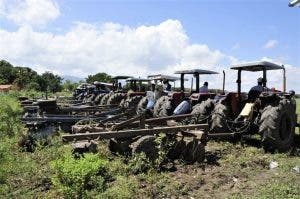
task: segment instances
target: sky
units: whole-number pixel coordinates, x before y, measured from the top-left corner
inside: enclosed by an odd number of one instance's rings
[[[287,90],[293,89],[300,93],[300,18],[300,7],[288,7],[289,0],[235,0],[161,1],[155,0],[149,1],[141,0],[137,1],[67,0],[0,0],[0,58],[8,61],[14,65],[31,67],[40,73],[50,71],[63,76],[69,75],[78,77],[82,77],[99,72],[104,72],[114,75],[130,75],[138,77],[145,77],[149,74],[161,73],[166,74],[173,74],[176,70],[197,68],[217,71],[221,75],[201,76],[199,81],[209,81],[209,87],[219,89],[222,85],[222,70],[226,71],[226,90],[236,90],[236,72],[229,69],[231,65],[243,62],[265,60],[285,65],[287,72]],[[273,71],[268,73],[268,86],[282,89],[282,71]],[[245,72],[242,77],[242,89],[246,90],[256,84],[256,79],[262,74]]]

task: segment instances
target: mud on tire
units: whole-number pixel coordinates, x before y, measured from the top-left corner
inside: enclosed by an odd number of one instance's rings
[[[143,97],[139,102],[137,106],[136,112],[138,113],[136,114],[141,114],[145,112],[148,102],[148,101],[147,97]]]
[[[98,94],[95,99],[94,102],[96,105],[100,104],[101,99],[107,94],[105,93],[100,93],[102,94]]]
[[[215,101],[211,99],[206,99],[208,100],[203,101],[199,104],[196,104],[192,109],[192,110],[191,114],[195,114],[196,115],[191,118],[191,123],[194,124],[195,124],[199,123],[204,122],[210,119],[210,115],[214,109],[215,105]]]
[[[107,101],[107,105],[116,105],[120,104],[120,103],[124,97],[123,93],[116,93],[112,95],[111,95]]]
[[[213,113],[211,117],[211,121],[210,132],[213,133],[223,133],[227,131],[228,130],[226,122],[226,120],[228,117],[228,107],[220,103],[218,103],[215,107],[213,111]]]
[[[171,102],[170,101],[168,96],[162,96],[162,97],[158,99],[154,106],[154,111],[153,113],[154,117],[160,117],[167,116],[169,115],[167,110],[168,110],[169,107]]]
[[[286,99],[280,101],[279,106],[272,106],[270,105],[264,108],[260,120],[259,133],[262,137],[262,145],[265,150],[273,152],[274,150],[278,150],[279,152],[283,152],[289,150],[293,144],[295,132],[295,108],[294,103],[295,105],[294,99],[290,100]]]
[[[133,110],[135,110],[138,104],[143,97],[144,96],[134,96],[130,98],[125,100],[122,100],[122,103],[120,103],[120,107],[121,106],[126,109],[133,108],[135,109]]]
[[[105,94],[100,101],[99,105],[107,105],[107,102],[109,98],[111,95],[110,93],[106,94]]]

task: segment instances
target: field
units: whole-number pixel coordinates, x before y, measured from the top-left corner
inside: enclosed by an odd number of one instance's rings
[[[24,130],[18,119],[20,108],[12,98],[0,96],[1,103],[0,116],[1,143],[0,148],[0,198],[285,198],[300,198],[300,175],[293,168],[300,165],[300,139],[299,128],[297,132],[295,147],[287,154],[276,153],[272,154],[264,152],[259,145],[259,137],[255,136],[246,140],[244,146],[239,143],[233,143],[225,141],[220,142],[212,141],[208,143],[205,163],[188,165],[183,162],[175,162],[174,165],[169,163],[159,167],[150,163],[142,155],[131,158],[125,158],[121,156],[115,156],[109,153],[103,142],[99,144],[99,153],[92,155],[87,155],[83,158],[75,159],[71,156],[71,147],[62,143],[59,135],[54,137],[47,145],[40,144],[33,153],[24,152],[15,144]],[[278,162],[278,167],[271,169],[269,164],[273,161]],[[300,100],[297,99],[297,111],[300,115]]]

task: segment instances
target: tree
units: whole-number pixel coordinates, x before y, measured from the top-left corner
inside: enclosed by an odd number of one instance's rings
[[[76,83],[71,82],[73,81],[67,80],[66,80],[63,85],[63,89],[67,91],[72,91],[80,84]]]
[[[105,82],[110,82],[112,81],[112,77],[109,75],[105,73],[98,73],[94,75],[90,75],[86,78],[86,82],[91,84],[96,81]]]
[[[20,89],[27,88],[31,89],[36,89],[36,87],[39,91],[39,86],[36,85],[37,83],[38,85],[37,79],[38,81],[39,76],[37,72],[27,67],[14,67],[13,70],[12,70],[15,77],[13,83],[16,87]],[[29,84],[35,85],[33,88],[30,87]]]
[[[47,90],[54,93],[54,92],[58,92],[62,90],[62,88],[61,83],[62,79],[61,77],[50,72],[46,72],[41,75],[41,78],[43,78],[39,80],[41,89],[41,91],[47,91]]]
[[[12,84],[15,78],[15,76],[13,72],[13,66],[8,62],[4,60],[1,60],[0,63],[0,83],[3,84]]]

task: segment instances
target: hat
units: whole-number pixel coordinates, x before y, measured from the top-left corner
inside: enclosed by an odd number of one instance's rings
[[[261,77],[257,79],[258,84],[259,83],[262,83],[263,81],[263,77],[262,79]]]

